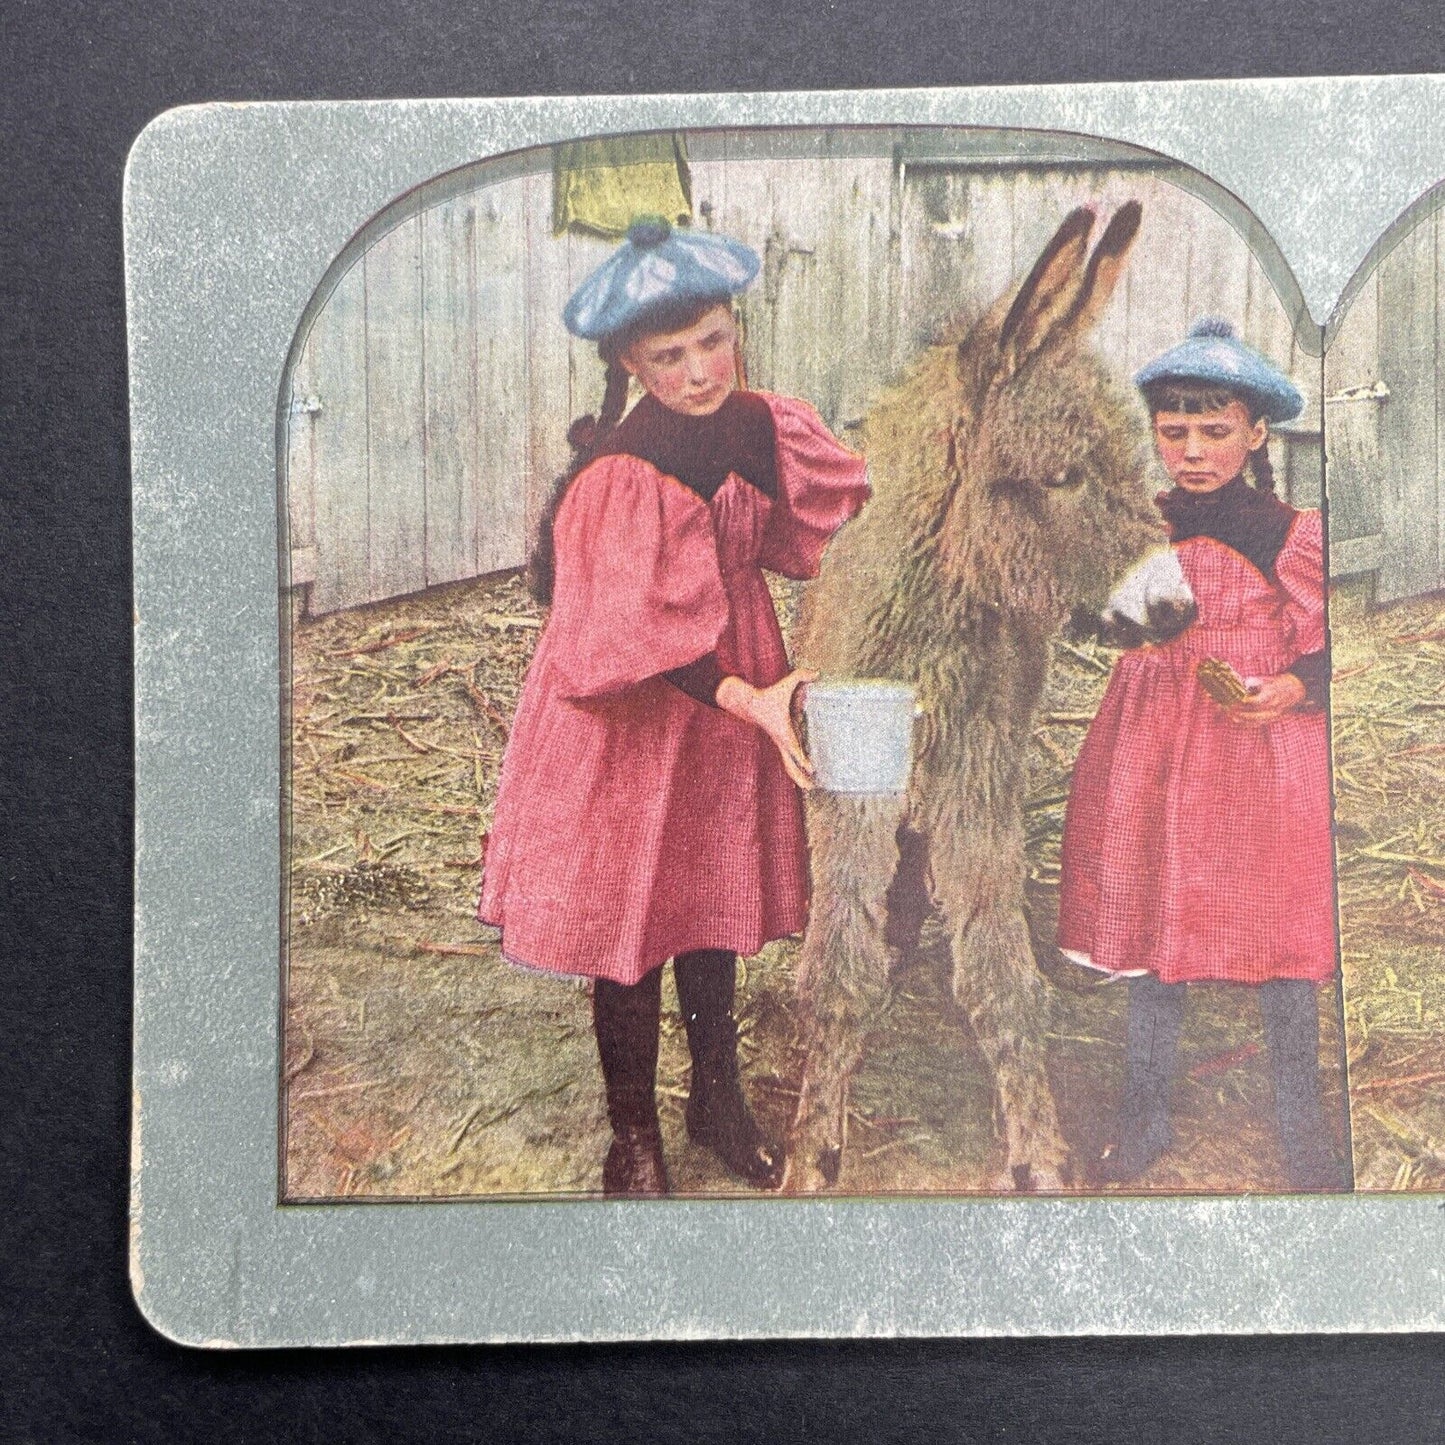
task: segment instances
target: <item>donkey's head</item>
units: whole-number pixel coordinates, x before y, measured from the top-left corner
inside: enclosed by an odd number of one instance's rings
[[[1004,610],[1032,612],[1048,623],[1075,604],[1100,604],[1112,577],[1157,534],[1157,521],[1144,494],[1145,441],[1125,394],[1088,342],[1115,290],[1140,224],[1141,207],[1132,200],[1117,209],[1091,252],[1095,212],[1082,206],[1068,215],[1017,290],[1006,295],[967,332],[956,351],[957,403],[950,436],[948,484],[936,522],[940,565],[953,586]]]

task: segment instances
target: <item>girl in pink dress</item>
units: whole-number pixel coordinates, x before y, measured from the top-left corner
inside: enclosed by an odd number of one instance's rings
[[[501,928],[504,956],[519,965],[594,978],[593,1018],[613,1134],[602,1177],[606,1194],[664,1194],[669,1190],[655,1103],[661,968],[671,958],[693,1062],[686,1127],[753,1186],[775,1188],[782,1175],[782,1149],[762,1136],[740,1091],[733,1010],[736,958],[804,928],[809,874],[800,795],[812,772],[790,720],[794,690],[812,675],[791,669],[762,569],[810,579],[832,534],[869,495],[862,460],[839,444],[806,402],[740,389],[732,299],[758,272],[757,255],[733,240],[645,219],[575,295],[563,316],[574,333],[597,341],[609,373],[601,418],[572,428],[578,457],[546,516],[532,568],[534,585],[552,607],[519,699],[486,853],[478,918]],[[622,418],[631,377],[646,393]]]
[[[1294,509],[1276,497],[1266,446],[1269,423],[1297,416],[1304,401],[1288,379],[1235,337],[1228,323],[1208,319],[1136,377],[1151,409],[1157,451],[1175,486],[1157,499],[1198,616],[1171,640],[1126,651],[1117,665],[1075,767],[1063,841],[1059,946],[1075,960],[1130,979],[1125,1089],[1112,1141],[1099,1166],[1104,1181],[1123,1182],[1140,1175],[1171,1144],[1168,1104],[1188,981],[1248,983],[1258,990],[1273,1075],[1277,1117],[1291,1188],[1313,1190],[1348,1187],[1323,1120],[1319,1096],[1317,988],[1336,976],[1329,757],[1324,709],[1328,683],[1322,531],[1319,511]],[[1226,663],[1249,691],[1231,701],[1218,699],[1199,679],[1203,662],[1205,682]]]

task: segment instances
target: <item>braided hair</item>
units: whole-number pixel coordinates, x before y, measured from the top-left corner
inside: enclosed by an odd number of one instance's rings
[[[1250,414],[1251,423],[1258,422],[1264,415],[1264,409],[1249,397],[1226,387],[1209,383],[1165,378],[1148,384],[1144,389],[1145,400],[1152,417],[1160,412],[1175,412],[1194,415],[1224,409],[1236,401],[1242,402]],[[1276,481],[1267,440],[1249,454],[1249,465],[1255,488],[1261,492],[1275,493]]]
[[[577,417],[566,432],[572,453],[567,471],[557,478],[540,517],[538,533],[526,563],[525,580],[529,592],[540,605],[551,605],[557,578],[554,533],[556,516],[574,479],[599,455],[626,410],[631,376],[620,358],[637,341],[647,335],[677,332],[692,326],[716,306],[729,302],[729,296],[715,298],[671,303],[651,309],[629,327],[598,342],[598,352],[606,367],[604,396],[599,414]]]
[[[618,423],[626,407],[630,375],[618,360],[607,362],[605,393],[600,414],[580,416],[570,424],[567,435],[572,453],[567,471],[556,479],[542,512],[537,536],[528,557],[525,572],[526,585],[534,600],[543,606],[551,604],[555,583],[555,555],[554,532],[556,515],[573,480],[596,455],[601,445]]]

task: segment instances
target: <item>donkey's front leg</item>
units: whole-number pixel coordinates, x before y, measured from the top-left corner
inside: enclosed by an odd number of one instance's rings
[[[950,927],[953,962],[952,985],[955,1000],[966,1015],[991,1071],[1004,1136],[1005,1166],[993,1181],[998,1189],[1052,1192],[1065,1188],[1072,1174],[1070,1153],[1059,1126],[1055,1102],[1047,1074],[1045,1037],[1050,1004],[1044,981],[1035,964],[1024,908],[1023,886],[1024,858],[1021,831],[969,828],[963,817],[939,822],[933,838],[935,887]]]
[[[805,1057],[799,1104],[790,1135],[783,1190],[792,1194],[826,1190],[838,1181],[845,1141],[848,1083],[860,1059],[866,1034],[887,996],[888,966],[884,936],[887,892],[898,861],[897,831],[907,805],[904,797],[818,793],[809,794],[807,808],[813,890],[810,919],[803,943],[798,974],[800,1029]]]

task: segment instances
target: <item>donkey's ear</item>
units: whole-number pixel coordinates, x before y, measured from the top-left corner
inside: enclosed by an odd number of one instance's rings
[[[999,349],[1002,374],[1010,375],[1044,344],[1052,330],[1076,310],[1085,278],[1085,258],[1096,215],[1090,207],[1079,207],[1069,213],[1034,265],[1010,305],[999,334]]]
[[[1137,200],[1129,200],[1115,212],[1089,260],[1083,283],[1078,293],[1074,311],[1068,319],[1069,329],[1082,336],[1097,324],[1114,293],[1140,226],[1142,208]]]

